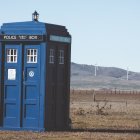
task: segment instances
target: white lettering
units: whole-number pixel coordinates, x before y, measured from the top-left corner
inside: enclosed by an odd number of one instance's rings
[[[16,36],[12,35],[8,35],[4,36],[4,39],[16,39]]]
[[[21,39],[25,40],[27,37],[24,35],[19,35],[19,39]]]
[[[10,41],[14,41],[12,40],[17,41],[21,41],[19,40],[23,41],[27,41],[25,40],[29,41],[33,41],[38,40],[36,41],[41,40],[42,40],[42,36],[40,35],[3,35],[1,36],[0,34],[0,39],[4,40],[7,41],[5,40]]]
[[[38,36],[29,36],[29,39],[33,40],[38,38],[36,37]]]

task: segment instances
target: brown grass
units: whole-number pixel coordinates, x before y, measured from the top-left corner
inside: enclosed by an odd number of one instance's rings
[[[95,101],[93,98],[93,93],[89,91],[88,92],[82,91],[81,92],[77,91],[76,92],[71,94],[71,110],[72,126],[75,128],[105,128],[124,129],[140,129],[140,94],[117,94],[99,93],[95,95]]]
[[[5,131],[0,131],[0,140],[138,140],[140,139],[140,135],[138,134],[118,134],[106,133],[102,133],[80,132],[45,132],[41,133],[29,132],[21,132]]]

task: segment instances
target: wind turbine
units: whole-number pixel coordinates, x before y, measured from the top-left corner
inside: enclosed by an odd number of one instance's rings
[[[127,80],[129,80],[129,68],[127,66]]]
[[[94,75],[97,76],[97,74],[98,66],[96,62],[95,67],[95,71]]]

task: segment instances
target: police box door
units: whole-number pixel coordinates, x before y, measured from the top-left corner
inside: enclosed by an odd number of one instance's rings
[[[3,106],[4,108],[3,113],[4,111],[3,118],[3,126],[6,127],[20,127],[20,119],[21,99],[21,84],[22,78],[21,74],[22,66],[22,58],[21,45],[5,45],[5,54],[4,77],[4,104]]]
[[[24,61],[23,78],[23,121],[22,126],[26,128],[37,128],[39,125],[39,102],[40,84],[40,45],[28,45],[24,47]]]
[[[24,45],[26,46],[18,45],[5,45],[5,66],[4,97],[4,127],[18,127],[33,128],[37,128],[39,123],[39,95],[40,91],[39,87],[40,75],[40,46],[38,45]]]

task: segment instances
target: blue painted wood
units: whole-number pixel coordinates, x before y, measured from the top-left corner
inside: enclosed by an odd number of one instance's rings
[[[22,54],[21,53],[21,46],[19,45],[5,45],[5,59],[4,81],[4,107],[3,112],[4,110],[3,116],[4,120],[3,121],[3,126],[6,127],[20,127],[20,113],[21,95],[21,80],[22,82],[21,71],[22,63],[21,58]],[[17,63],[7,63],[7,49],[16,49],[18,54],[17,59]],[[8,70],[9,70],[11,69],[15,70],[15,79],[10,79],[7,77],[10,77],[10,71],[8,74]]]
[[[45,99],[44,99],[46,91],[45,92],[46,82],[46,75],[47,71],[46,66],[47,64],[46,59],[47,61],[46,57],[47,59],[46,50],[48,46],[47,43],[41,43],[41,54],[40,58],[41,62],[39,63],[41,63],[40,76],[41,80],[40,81],[40,107],[39,111],[40,109],[39,116],[40,120],[39,123],[39,128],[44,128],[45,126],[45,102],[43,102],[47,100]]]
[[[46,34],[46,30],[45,25],[44,23],[31,21],[32,22],[25,22],[5,23],[1,26],[1,31],[5,33],[4,34],[19,35],[25,35],[23,34],[28,35],[34,34],[38,35],[36,34],[41,35]]]
[[[23,86],[23,117],[22,126],[25,128],[38,128],[39,126],[39,115],[40,91],[40,45],[25,45],[24,52],[24,57],[25,55],[24,62],[24,69]],[[29,49],[36,49],[37,51],[37,63],[27,63],[27,50]]]

